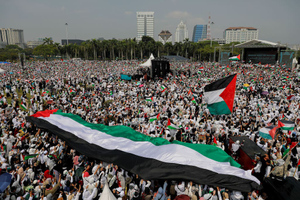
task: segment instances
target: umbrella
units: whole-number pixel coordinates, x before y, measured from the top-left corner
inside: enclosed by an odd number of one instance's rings
[[[246,83],[244,85],[245,87],[249,87],[250,85]]]
[[[5,70],[0,68],[0,73],[4,73],[5,71]]]
[[[264,95],[268,95],[270,93],[268,91],[264,91],[260,94]]]
[[[12,175],[8,173],[5,173],[1,175],[0,178],[0,193],[3,193],[7,187],[11,182]]]

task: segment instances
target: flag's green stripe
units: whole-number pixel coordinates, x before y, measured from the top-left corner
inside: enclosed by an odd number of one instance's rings
[[[259,135],[263,138],[271,140],[274,139],[267,133],[259,132]]]
[[[294,130],[294,127],[289,127],[283,126],[285,127],[281,127],[282,130]]]
[[[231,114],[231,112],[228,107],[226,103],[224,102],[226,101],[223,101],[215,103],[211,104],[208,104],[207,107],[212,115],[218,115],[227,114]]]
[[[25,160],[36,157],[38,154],[31,154],[33,155],[29,155],[25,156],[24,160]]]
[[[161,145],[176,144],[182,145],[190,148],[196,151],[206,157],[213,160],[220,162],[229,162],[231,166],[240,167],[240,165],[225,152],[221,149],[217,147],[211,145],[197,144],[193,144],[185,143],[177,141],[170,142],[165,139],[157,137],[156,138],[150,137],[136,131],[129,127],[123,126],[108,126],[101,124],[92,124],[85,121],[79,116],[68,113],[64,113],[59,110],[55,114],[61,115],[70,118],[75,121],[83,125],[92,129],[100,131],[115,137],[121,137],[129,139],[133,141],[141,141],[150,142],[157,146]]]

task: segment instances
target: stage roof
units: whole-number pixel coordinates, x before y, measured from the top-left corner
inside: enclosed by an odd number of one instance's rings
[[[235,45],[235,47],[240,48],[278,48],[278,47],[282,48],[286,48],[286,45],[284,45],[277,43],[272,42],[264,40],[250,40],[252,41],[248,41],[241,44]]]

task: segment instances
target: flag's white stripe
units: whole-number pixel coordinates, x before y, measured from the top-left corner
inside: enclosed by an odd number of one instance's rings
[[[284,127],[293,127],[296,126],[292,123],[283,123],[284,125]]]
[[[266,128],[262,128],[258,131],[266,134],[269,134],[269,131],[272,129]]]
[[[205,92],[204,95],[205,102],[208,104],[218,103],[219,102],[224,101],[223,98],[220,97],[220,94],[226,89],[224,88],[222,89],[213,91]]]
[[[218,162],[214,160],[208,158],[200,154],[194,150],[184,146],[176,144],[173,144],[157,146],[149,142],[145,141],[139,142],[133,141],[129,139],[120,137],[115,137],[100,131],[92,129],[81,124],[75,121],[70,118],[59,115],[52,114],[50,117],[39,117],[62,129],[73,134],[89,143],[94,144],[106,149],[113,150],[118,150],[130,153],[140,157],[156,159],[157,160],[166,163],[170,163],[186,165],[193,166],[204,169],[212,171],[217,173],[227,175],[225,174],[236,176],[245,179],[251,180],[259,183],[258,179],[251,175],[251,170],[245,171],[245,170],[230,166],[229,162]]]

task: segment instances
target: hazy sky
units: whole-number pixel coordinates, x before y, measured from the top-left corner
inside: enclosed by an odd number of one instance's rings
[[[234,26],[251,26],[259,29],[259,39],[290,44],[300,44],[300,0],[193,0],[0,0],[0,28],[10,28],[23,29],[24,33],[25,41],[34,40],[45,37],[52,37],[55,42],[59,42],[66,37],[66,28],[65,23],[68,23],[69,39],[87,39],[103,37],[106,39],[117,38],[133,38],[137,36],[136,25],[136,11],[154,11],[155,22],[155,40],[162,29],[169,30],[173,35],[174,41],[175,30],[181,19],[187,23],[190,40],[192,39],[192,35],[194,24],[207,24],[209,13],[214,23],[212,27],[212,37],[223,38],[223,32],[226,28]]]

